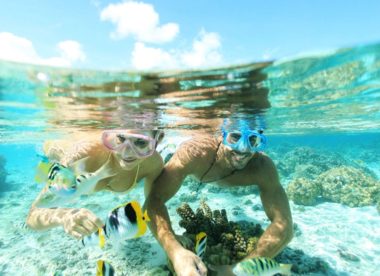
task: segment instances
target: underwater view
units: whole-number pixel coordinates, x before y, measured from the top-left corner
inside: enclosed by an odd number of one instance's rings
[[[247,257],[258,246],[260,237],[271,223],[272,215],[278,214],[261,201],[282,206],[265,198],[266,189],[253,184],[274,176],[264,171],[258,179],[248,179],[241,173],[243,166],[216,175],[219,146],[227,145],[237,150],[249,143],[254,153],[271,158],[278,173],[280,183],[289,201],[293,228],[284,248],[274,259],[276,263],[291,264],[291,275],[380,275],[380,44],[369,44],[311,55],[305,55],[271,61],[200,70],[135,72],[67,69],[0,61],[0,258],[0,275],[112,275],[111,270],[117,275],[173,275],[175,269],[162,248],[146,225],[147,220],[156,220],[154,203],[144,203],[148,194],[146,181],[152,184],[153,195],[178,176],[178,185],[165,200],[172,227],[184,247],[198,253],[200,233],[207,233],[207,239],[201,256],[208,269],[208,275],[228,275],[211,271],[213,266],[233,265]],[[86,139],[94,138],[113,152],[130,147],[139,158],[157,158],[147,165],[142,165],[102,186],[93,186],[118,173],[105,166],[115,161],[102,155],[99,162],[92,166],[61,159],[59,164],[52,156],[60,156],[62,149],[49,145],[58,140],[72,143],[69,156],[75,156],[86,147]],[[95,235],[69,225],[70,221],[60,222],[68,211],[73,215],[84,213],[102,219],[87,228],[101,229]],[[186,145],[195,151],[185,153],[199,157],[189,166],[203,173],[169,174],[170,169],[184,160],[177,151],[186,149]],[[120,207],[129,207],[134,216],[133,233],[118,233],[109,238],[109,233],[124,223],[131,223],[131,218],[118,213]],[[191,143],[204,138],[220,141],[216,151],[209,154],[205,145]],[[72,178],[64,189],[52,180],[67,172]],[[119,188],[124,178],[130,184],[127,190]],[[121,167],[137,162],[135,158],[129,158]],[[236,138],[231,126],[238,127],[240,136]],[[163,174],[155,164],[167,165]],[[224,183],[231,178],[236,184],[231,187]],[[287,204],[279,208],[279,213],[286,212]],[[235,267],[234,275],[256,275],[238,273]],[[247,156],[237,156],[237,163]],[[158,176],[163,179],[156,183],[153,179]],[[137,130],[126,135],[124,130]],[[246,142],[244,136],[256,141]],[[256,166],[248,167],[254,173]],[[102,268],[104,274],[95,274]],[[136,145],[143,139],[144,145]]]

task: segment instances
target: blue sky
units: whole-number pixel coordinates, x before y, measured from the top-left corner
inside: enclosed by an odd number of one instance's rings
[[[177,68],[210,67],[274,59],[309,52],[380,42],[380,1],[353,1],[348,0],[329,1],[325,0],[313,1],[258,1],[254,0],[238,1],[216,0],[167,1],[159,0],[152,1],[58,0],[31,0],[27,1],[15,0],[10,1],[2,0],[0,4],[0,58],[11,60],[69,67],[108,69],[137,69],[141,70]]]

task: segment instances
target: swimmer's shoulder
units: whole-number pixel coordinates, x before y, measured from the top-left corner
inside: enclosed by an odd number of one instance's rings
[[[171,159],[168,164],[173,164],[177,167],[189,167],[194,168],[191,170],[197,170],[209,164],[215,157],[216,151],[219,144],[218,139],[210,135],[205,135],[199,136],[198,136],[186,141],[181,144]]]
[[[266,178],[272,176],[276,176],[278,175],[275,163],[274,162],[269,156],[262,152],[257,152],[250,161],[245,168],[245,171],[255,175],[257,177],[262,178]]]
[[[184,142],[179,146],[178,151],[179,153],[183,153],[192,158],[203,158],[207,157],[210,153],[214,154],[219,144],[219,140],[217,138],[210,135],[199,135],[196,137],[194,137]]]

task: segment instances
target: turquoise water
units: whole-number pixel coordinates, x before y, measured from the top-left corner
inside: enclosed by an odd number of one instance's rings
[[[41,189],[34,181],[35,167],[39,160],[35,153],[40,152],[43,141],[82,132],[90,132],[95,129],[157,127],[165,130],[166,136],[161,148],[164,156],[168,153],[165,144],[178,144],[194,135],[207,133],[218,135],[223,118],[235,117],[253,119],[258,113],[269,140],[267,152],[277,165],[282,184],[287,190],[296,227],[295,236],[282,258],[298,266],[298,274],[309,275],[375,275],[379,273],[380,239],[380,196],[375,194],[368,195],[363,187],[369,183],[379,189],[380,169],[380,44],[373,44],[313,55],[304,55],[266,63],[256,63],[205,70],[138,73],[134,72],[112,72],[50,68],[5,62],[0,62],[0,187],[0,275],[51,275],[57,271],[65,275],[95,275],[95,261],[100,258],[111,260],[119,275],[158,275],[156,269],[166,263],[166,258],[150,233],[144,237],[104,251],[83,249],[81,244],[67,235],[61,228],[35,233],[23,225],[31,204]],[[266,226],[268,222],[262,208],[259,196],[243,190],[222,188],[209,185],[200,191],[201,196],[197,196],[190,179],[168,205],[174,228],[178,234],[184,231],[178,224],[179,218],[175,210],[185,200],[195,209],[203,196],[212,209],[226,209],[230,220],[251,220]],[[104,217],[116,204],[135,199],[142,203],[144,199],[141,185],[128,195],[101,193],[80,199],[74,206],[90,209],[100,217]],[[324,188],[322,194],[312,195],[298,186],[301,180]],[[336,185],[335,179],[345,178],[343,185]]]

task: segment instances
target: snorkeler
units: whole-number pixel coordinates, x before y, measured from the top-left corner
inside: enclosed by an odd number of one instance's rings
[[[247,258],[262,257],[274,257],[289,243],[293,235],[293,226],[291,213],[288,200],[284,190],[281,186],[276,168],[272,160],[261,151],[265,148],[267,140],[262,130],[255,125],[251,128],[250,121],[241,119],[235,120],[224,120],[222,128],[222,136],[216,137],[209,136],[197,137],[183,143],[166,165],[161,175],[157,178],[145,203],[151,220],[149,225],[152,232],[165,250],[173,265],[175,271],[179,276],[198,275],[207,275],[207,269],[201,258],[194,253],[184,248],[177,239],[171,226],[169,215],[165,203],[178,192],[184,179],[189,175],[195,176],[199,181],[199,185],[212,182],[228,187],[258,185],[262,202],[265,212],[271,223],[260,238],[255,249],[248,254]],[[219,275],[233,275],[232,266],[213,267]]]
[[[44,151],[46,157],[59,163],[67,168],[81,160],[81,165],[86,172],[94,172],[95,177],[99,171],[113,172],[97,178],[98,182],[94,184],[91,190],[86,191],[86,195],[103,190],[124,193],[130,191],[141,179],[145,179],[144,192],[147,195],[155,178],[160,174],[163,167],[163,161],[160,155],[156,150],[157,144],[163,139],[163,132],[156,130],[147,131],[125,130],[106,130],[99,134],[81,140],[69,141],[58,140],[45,142]],[[47,202],[39,203],[43,201],[47,201],[52,197],[45,197],[46,193],[50,192],[52,185],[46,185],[32,205],[27,220],[27,224],[31,229],[42,230],[62,226],[67,233],[79,239],[89,235],[101,228],[105,224],[88,209],[62,208],[42,208],[38,206],[48,206]],[[49,178],[59,175],[55,168],[54,174],[50,173]],[[82,177],[80,185],[86,180]]]

